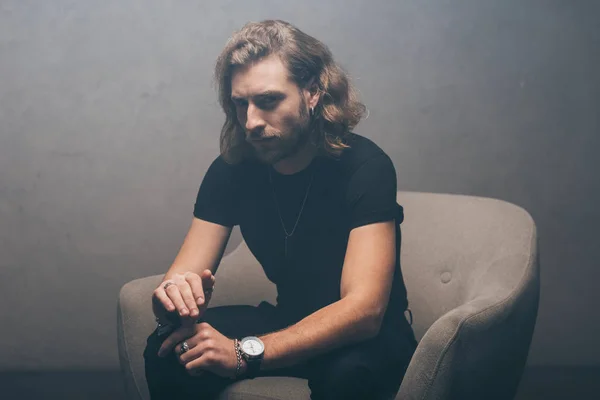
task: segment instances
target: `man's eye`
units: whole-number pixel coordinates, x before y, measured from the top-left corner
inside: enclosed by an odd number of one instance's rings
[[[267,109],[272,108],[276,105],[277,99],[277,98],[270,96],[271,97],[266,97],[261,99],[257,104],[260,108]]]

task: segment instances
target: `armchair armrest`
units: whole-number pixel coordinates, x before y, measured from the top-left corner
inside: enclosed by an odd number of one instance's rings
[[[143,354],[147,338],[156,327],[151,305],[151,296],[154,289],[160,284],[163,274],[133,280],[124,285],[120,291],[117,307],[117,333],[120,367],[125,381],[128,398],[135,399],[149,399],[149,394],[145,379]],[[215,275],[216,279],[216,287],[209,307],[213,307],[233,304],[242,304],[257,305],[261,300],[274,301],[276,294],[275,285],[268,281],[261,267],[249,250],[245,242],[241,242],[239,246],[222,259]]]
[[[539,299],[539,267],[536,250],[530,254],[508,256],[494,262],[480,278],[473,282],[469,297],[465,303],[442,316],[429,328],[421,340],[404,377],[397,399],[510,399],[514,398],[526,359],[533,332]]]

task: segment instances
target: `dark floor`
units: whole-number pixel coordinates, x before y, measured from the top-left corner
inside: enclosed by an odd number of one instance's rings
[[[12,372],[0,372],[0,399],[5,400],[45,399],[54,400],[76,399],[95,400],[105,399],[118,400],[125,400],[122,381],[118,371],[52,372]],[[535,367],[526,370],[516,400],[549,400],[562,399],[575,400],[600,399],[600,367],[592,368],[575,368]]]

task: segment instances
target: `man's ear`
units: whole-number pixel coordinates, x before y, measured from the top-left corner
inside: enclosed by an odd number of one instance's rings
[[[316,107],[319,101],[321,94],[321,93],[320,89],[318,85],[315,81],[314,77],[309,80],[309,81],[306,86],[307,90],[309,93],[310,98],[308,103],[310,107]]]

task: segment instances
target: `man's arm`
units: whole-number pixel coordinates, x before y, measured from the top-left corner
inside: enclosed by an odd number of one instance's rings
[[[183,243],[173,263],[163,278],[162,283],[155,290],[152,297],[152,305],[155,316],[164,322],[169,319],[172,323],[176,314],[181,318],[198,318],[208,305],[209,295],[205,298],[204,288],[214,286],[214,274],[222,258],[227,243],[231,233],[232,228],[210,222],[194,217],[191,225]],[[166,281],[173,282],[167,289],[163,283]]]
[[[198,274],[207,269],[208,269],[214,274],[221,260],[233,228],[210,222],[194,217],[188,232],[180,249],[175,259],[163,279],[169,279],[173,274],[177,273],[194,272]]]
[[[354,229],[350,233],[342,272],[341,285],[341,299],[313,313],[292,326],[280,331],[260,336],[265,345],[264,357],[261,368],[266,369],[278,368],[288,366],[349,343],[361,341],[377,335],[388,303],[395,266],[396,248],[394,220],[362,226]]]
[[[178,273],[193,272],[199,274],[208,269],[214,274],[221,260],[234,225],[236,217],[236,204],[235,179],[234,168],[228,164],[219,156],[210,165],[203,179],[197,195],[194,207],[194,217],[188,232],[176,257],[164,278],[168,279],[173,275]]]

